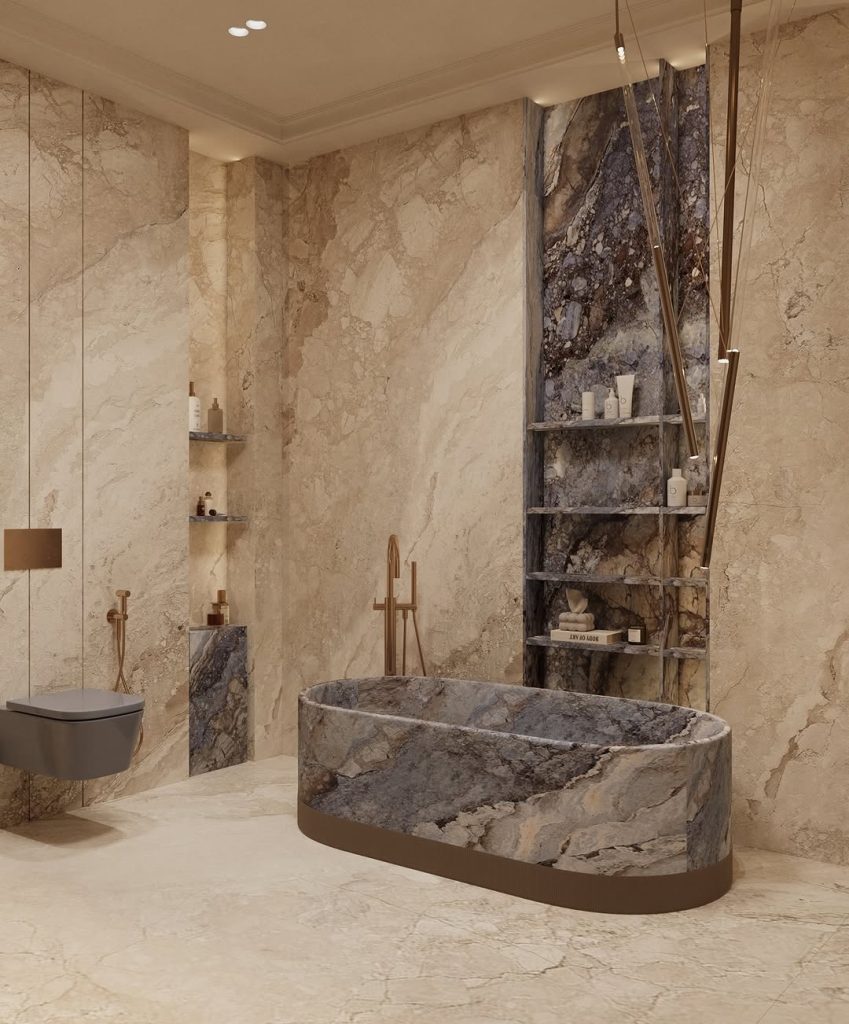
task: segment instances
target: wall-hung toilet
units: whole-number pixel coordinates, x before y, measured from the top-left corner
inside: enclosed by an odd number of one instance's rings
[[[6,709],[0,709],[0,763],[35,773],[71,780],[85,780],[128,770],[137,743],[142,721],[144,697],[94,689],[73,689],[6,701]]]

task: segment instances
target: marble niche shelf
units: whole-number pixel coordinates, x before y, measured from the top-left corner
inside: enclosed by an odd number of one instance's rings
[[[681,516],[695,516],[704,515],[708,509],[704,506],[689,506],[681,508],[658,506],[587,506],[555,507],[532,507],[527,509],[528,515],[584,515],[589,516],[644,515]]]
[[[245,443],[248,436],[228,433],[215,433],[200,431],[189,431],[189,437],[190,441],[221,443]]]
[[[662,417],[658,416],[647,416],[607,420],[603,419],[583,420],[559,420],[532,422],[528,426],[528,430],[534,432],[556,432],[561,431],[626,428],[635,428],[657,426],[661,424],[679,425],[683,422],[681,414],[670,414]],[[695,423],[705,423],[705,416],[697,416],[693,418]]]
[[[707,650],[697,647],[676,647],[662,648],[656,644],[644,644],[640,645],[624,643],[603,644],[556,640],[552,639],[547,635],[527,637],[526,644],[530,646],[556,648],[589,651],[595,653],[653,656],[681,660],[705,660]]]
[[[243,524],[248,522],[248,516],[218,515],[214,516],[208,515],[203,516],[193,515],[189,515],[189,521],[193,523],[211,524],[212,523],[226,523]]]
[[[573,584],[620,584],[628,586],[650,586],[706,588],[709,580],[705,577],[671,577],[583,573],[564,573],[540,571],[526,573],[526,579],[531,581]]]

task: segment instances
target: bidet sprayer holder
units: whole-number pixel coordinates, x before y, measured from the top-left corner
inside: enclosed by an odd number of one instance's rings
[[[110,609],[107,613],[107,621],[111,624],[117,621],[126,622],[128,618],[128,599],[131,595],[131,591],[118,589],[115,593],[119,603],[119,607]]]

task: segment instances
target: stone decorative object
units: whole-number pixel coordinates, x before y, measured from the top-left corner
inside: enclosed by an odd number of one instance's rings
[[[196,775],[241,763],[248,759],[248,701],[247,630],[245,626],[236,625],[207,629],[192,629],[190,635],[190,712],[189,716],[190,774]]]
[[[509,892],[509,862],[616,880],[662,876],[676,886],[686,874],[730,865],[730,728],[710,714],[676,706],[491,683],[427,678],[340,680],[316,686],[300,694],[300,804],[305,830],[336,845],[386,858],[391,844],[400,851],[396,835],[427,841],[434,865],[440,861],[439,843],[496,857]],[[403,862],[441,873],[445,871],[405,856]],[[364,836],[372,846],[358,845],[352,835]],[[364,834],[343,824],[369,827]],[[377,830],[386,830],[383,848]]]
[[[562,629],[568,629],[578,631],[589,631],[595,629],[595,617],[590,613],[577,614],[570,612],[565,613],[561,613],[559,617],[559,624]]]

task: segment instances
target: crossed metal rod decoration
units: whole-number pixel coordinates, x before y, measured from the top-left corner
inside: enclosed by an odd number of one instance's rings
[[[702,565],[708,569],[712,555],[739,363],[739,349],[731,347],[733,312],[739,314],[739,295],[736,295],[732,312],[732,295],[734,272],[734,233],[742,0],[730,0],[731,29],[729,54],[725,168],[721,249],[718,359],[727,365],[714,450]],[[664,329],[671,356],[678,402],[681,413],[690,458],[698,458],[699,452],[688,395],[676,313],[671,295],[654,200],[633,88],[627,69],[624,37],[620,29],[619,0],[615,0],[616,25],[614,43],[623,77],[623,91],[652,255],[657,276]],[[765,65],[775,57],[779,2],[773,0],[770,34],[773,41],[770,55],[765,50]],[[758,151],[758,134],[762,134],[765,123],[767,80],[765,76],[762,86],[758,124],[753,151]]]

